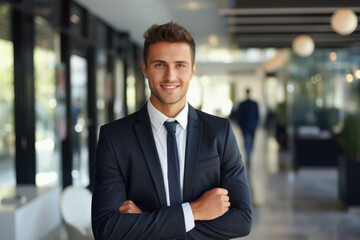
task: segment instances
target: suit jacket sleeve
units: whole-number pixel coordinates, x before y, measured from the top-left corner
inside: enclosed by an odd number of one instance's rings
[[[231,206],[228,212],[219,218],[209,221],[196,221],[195,228],[190,232],[194,239],[226,239],[248,235],[250,231],[252,220],[252,215],[251,198],[244,167],[235,137],[230,125],[230,121],[228,121],[226,132],[226,134],[222,142],[222,151],[220,152],[221,164],[221,180],[220,187],[224,188],[228,190],[231,204]]]
[[[123,239],[186,239],[183,211],[181,205],[160,208],[150,212],[145,212],[142,214],[121,214],[118,210],[120,206],[127,198],[127,191],[122,173],[115,156],[112,144],[110,141],[106,128],[102,127],[100,133],[96,154],[95,171],[95,184],[92,203],[92,226],[94,235],[96,239],[116,240]]]

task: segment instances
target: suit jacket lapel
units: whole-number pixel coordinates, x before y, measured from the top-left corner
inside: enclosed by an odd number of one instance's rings
[[[183,194],[183,198],[184,202],[188,202],[192,200],[191,198],[192,192],[193,179],[195,172],[196,166],[198,159],[199,147],[201,143],[202,129],[202,124],[198,118],[196,110],[189,105],[188,125],[187,136],[186,147],[185,160],[184,179]]]
[[[139,122],[135,125],[135,129],[139,143],[143,152],[145,158],[153,179],[159,199],[161,206],[167,206],[165,190],[163,179],[162,171],[154,139],[152,132],[150,120],[148,114],[146,104],[139,112],[139,116],[138,118]]]

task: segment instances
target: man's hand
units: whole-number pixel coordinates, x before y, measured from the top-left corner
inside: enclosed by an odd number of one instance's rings
[[[130,200],[126,200],[126,201],[122,203],[122,204],[119,208],[120,213],[128,213],[137,214],[141,214],[142,212],[135,204],[134,202]]]
[[[194,220],[211,220],[219,217],[226,213],[229,209],[230,205],[228,193],[226,189],[219,188],[215,188],[208,191],[201,195],[202,196],[193,202],[189,202],[193,213]]]

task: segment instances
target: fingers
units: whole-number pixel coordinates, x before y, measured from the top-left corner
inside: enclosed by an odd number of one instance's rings
[[[228,195],[228,190],[223,188],[215,188],[212,190],[216,191],[217,194],[222,195]]]
[[[222,198],[223,203],[223,207],[224,207],[226,212],[227,212],[230,206],[231,205],[229,196],[227,195],[223,195]]]
[[[224,200],[224,208],[228,209],[226,211],[228,210],[231,205],[229,197],[228,196],[226,200]]]
[[[122,204],[119,208],[120,213],[126,213],[141,214],[142,212],[136,205],[133,201],[129,200],[127,200],[122,203]]]
[[[213,189],[220,198],[220,201],[223,202],[230,204],[230,197],[228,195],[228,190],[221,188],[217,188]],[[226,205],[227,207],[227,204]]]
[[[222,197],[222,200],[225,202],[229,202],[230,200],[229,196],[227,195],[226,195]]]
[[[206,192],[198,199],[190,203],[190,206],[193,212],[194,220],[211,220],[221,216],[226,213],[229,209],[230,205],[230,199],[228,195],[228,191],[225,189],[219,188],[215,188]]]
[[[228,191],[225,189],[219,188],[215,190],[219,191],[216,193],[218,194],[220,198],[219,203],[219,207],[222,208],[221,215],[225,214],[229,209],[231,205],[230,201],[230,197],[228,195]]]

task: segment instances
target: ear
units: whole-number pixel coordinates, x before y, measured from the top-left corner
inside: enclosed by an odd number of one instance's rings
[[[196,70],[196,63],[195,61],[192,67],[192,78],[195,74]]]
[[[143,59],[141,63],[142,67],[142,71],[146,79],[147,77],[148,79],[146,67],[144,60]]]

